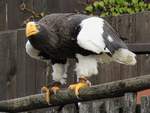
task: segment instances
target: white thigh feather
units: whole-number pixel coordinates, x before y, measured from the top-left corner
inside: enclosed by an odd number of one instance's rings
[[[76,63],[76,69],[75,70],[78,78],[82,75],[89,77],[93,75],[98,73],[97,67],[97,63],[96,56],[93,55],[85,56],[78,54],[76,56],[78,60],[78,63]]]
[[[67,72],[68,64],[69,66],[68,62],[65,64],[61,64],[57,63],[53,65],[52,66],[53,70],[52,74],[53,80],[61,82],[62,84],[66,84]]]

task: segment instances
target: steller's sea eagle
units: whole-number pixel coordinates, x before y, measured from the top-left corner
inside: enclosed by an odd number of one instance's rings
[[[28,40],[26,44],[26,51],[28,55],[35,59],[44,61],[51,60],[53,71],[52,76],[55,81],[51,91],[58,92],[60,84],[64,84],[65,82],[66,75],[68,63],[67,64],[67,59],[71,58],[76,59],[76,66],[75,70],[78,78],[79,79],[78,83],[69,86],[70,89],[74,90],[78,97],[80,88],[88,87],[90,84],[88,77],[98,73],[97,63],[103,63],[116,62],[127,65],[136,65],[136,58],[135,60],[136,55],[128,49],[124,42],[120,38],[120,37],[116,31],[111,27],[109,23],[102,18],[94,16],[89,16],[81,14],[65,13],[59,13],[57,14],[51,14],[44,17],[37,22],[28,22],[26,26],[26,36]],[[45,92],[46,101],[49,102],[49,90],[47,87],[43,87],[41,91]]]

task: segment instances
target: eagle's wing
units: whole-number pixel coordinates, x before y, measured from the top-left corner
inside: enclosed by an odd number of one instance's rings
[[[119,37],[119,36],[116,32],[104,19],[96,17],[92,17],[87,19],[86,19],[81,22],[80,27],[81,25],[81,30],[78,35],[77,38],[77,42],[79,46],[87,50],[89,50],[98,54],[102,52],[108,52],[113,53],[120,48],[127,48],[127,47],[124,43]]]
[[[127,46],[126,45],[119,37],[119,36],[111,26],[105,21],[101,18],[96,17],[93,17],[86,19],[81,22],[80,27],[81,25],[81,30],[78,35],[77,38],[77,42],[79,46],[87,50],[97,53],[97,54],[102,53],[110,53],[114,61],[124,64],[129,65],[133,65],[136,63],[135,54],[128,50]]]

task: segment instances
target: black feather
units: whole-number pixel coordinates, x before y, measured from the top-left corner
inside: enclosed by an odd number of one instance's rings
[[[109,50],[112,54],[117,50],[120,48],[127,48],[126,44],[121,40],[119,35],[110,25],[107,21],[104,21],[103,30],[104,30],[103,35],[104,41],[107,49],[108,47]],[[109,41],[108,37],[110,36],[113,40],[114,41]]]

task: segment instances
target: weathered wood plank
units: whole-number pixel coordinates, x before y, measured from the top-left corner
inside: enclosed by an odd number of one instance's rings
[[[92,102],[82,102],[77,104],[79,104],[79,113],[92,113]]]
[[[8,88],[7,90],[8,86],[7,88],[8,82],[9,82],[14,78],[15,72],[15,46],[12,41],[12,38],[9,37],[13,37],[15,41],[16,34],[15,30],[14,32],[0,33],[0,63],[1,61],[0,66],[0,90],[1,88],[0,93],[0,99],[3,100],[1,99],[6,99],[7,97],[8,92],[7,94]],[[12,97],[14,93],[12,92],[11,91],[12,95]],[[13,88],[13,83],[12,86]]]
[[[48,4],[46,3],[50,0],[32,0],[33,2],[33,10],[37,12],[38,13],[44,13],[48,14]],[[50,2],[52,2],[51,0]],[[57,3],[58,3],[58,2],[57,1]]]
[[[135,35],[136,39],[136,42],[143,43],[150,42],[150,37],[149,39],[150,33],[149,31],[150,27],[150,19],[149,21],[150,15],[149,14],[150,12],[148,11],[144,11],[144,13],[142,12],[135,14],[136,18],[136,23],[134,27],[134,28],[136,31]]]
[[[19,97],[27,95],[26,94],[26,75],[25,71],[26,71],[25,67],[26,61],[25,57],[26,53],[24,51],[25,39],[21,39],[23,38],[22,36],[24,32],[23,30],[18,30],[17,35],[17,69],[16,78],[16,82],[17,88],[16,86],[17,95],[15,96]]]
[[[60,5],[60,0],[47,0],[47,4],[49,6],[47,6],[49,14],[50,13],[60,13],[61,12]],[[68,3],[68,5],[69,5],[69,4]]]
[[[105,103],[106,111],[106,113],[119,113],[119,112],[120,109],[118,109],[122,107],[115,104],[120,104],[117,102],[116,101],[115,99],[107,99]]]
[[[136,93],[125,93],[124,100],[123,113],[136,113]]]
[[[141,113],[150,113],[150,97],[148,96],[143,96],[141,99]]]
[[[15,98],[16,96],[16,81],[17,65],[17,31],[12,31],[7,38],[8,41],[6,45],[8,45],[8,52],[9,50],[8,55],[9,53],[8,58],[8,60],[4,62],[8,62],[6,69],[7,69],[7,76],[6,74],[7,78],[7,98]]]
[[[75,111],[75,106],[72,104],[68,105],[66,105],[62,110],[61,112],[64,113],[79,113]],[[58,109],[58,108],[57,107],[57,109]],[[56,112],[56,109],[55,110]]]
[[[106,113],[106,109],[105,102],[104,100],[97,100],[93,102],[92,103],[92,113]]]
[[[20,6],[23,2],[20,0],[7,0],[8,14],[8,29],[17,29],[22,27],[23,23],[23,21],[27,19],[30,15],[29,13],[25,11],[21,11],[20,8]],[[32,8],[32,0],[24,0],[24,3],[28,6],[26,7]]]
[[[7,13],[6,10],[7,12],[6,0],[0,0],[0,30],[6,30],[7,28]]]

